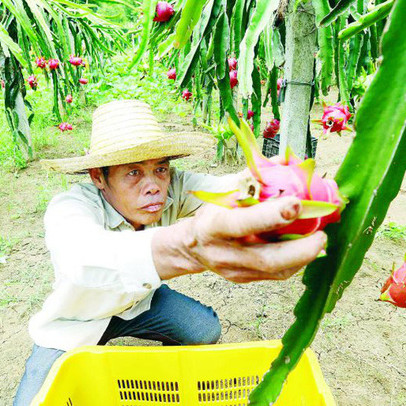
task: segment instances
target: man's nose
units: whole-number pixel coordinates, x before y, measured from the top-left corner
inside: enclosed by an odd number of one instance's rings
[[[144,194],[148,194],[153,195],[160,193],[160,188],[156,182],[152,179],[147,179],[145,184],[144,185],[143,189]]]

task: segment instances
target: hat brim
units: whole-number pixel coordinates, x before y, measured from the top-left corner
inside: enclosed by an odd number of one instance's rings
[[[195,132],[185,133],[169,134],[166,133],[164,137],[141,143],[125,150],[119,150],[104,154],[89,154],[79,157],[59,159],[45,160],[40,161],[43,168],[59,172],[75,174],[87,172],[88,169],[125,164],[147,160],[168,157],[176,157],[178,158],[206,151],[214,146],[216,142],[215,138],[208,134]]]

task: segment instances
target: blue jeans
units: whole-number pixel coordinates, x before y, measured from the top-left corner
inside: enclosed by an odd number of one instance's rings
[[[172,290],[166,285],[162,285],[155,292],[153,296],[150,309],[131,320],[126,320],[113,316],[105,332],[97,345],[104,345],[111,339],[119,337],[129,336],[160,341],[165,345],[215,344],[221,335],[221,326],[217,315],[211,307],[206,307],[196,300]],[[62,355],[64,351],[50,348],[40,347],[34,344],[31,355],[26,362],[25,371],[17,391],[13,406],[28,406],[40,389],[49,371],[56,359]]]

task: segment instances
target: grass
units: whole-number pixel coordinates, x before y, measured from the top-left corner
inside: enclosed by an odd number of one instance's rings
[[[387,238],[391,240],[400,242],[402,241],[406,241],[406,225],[400,225],[393,222],[389,222],[388,224],[384,225],[383,225],[377,230],[376,237],[378,238],[383,237]]]

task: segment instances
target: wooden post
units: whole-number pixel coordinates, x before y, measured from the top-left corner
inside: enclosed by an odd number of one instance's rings
[[[279,153],[284,154],[287,146],[289,145],[297,155],[303,159],[306,151],[306,139],[309,116],[309,112],[311,91],[311,84],[313,81],[313,73],[316,45],[316,38],[317,32],[315,24],[315,19],[314,10],[311,2],[300,3],[294,12],[295,0],[289,0],[288,12],[286,20],[286,58],[284,79],[287,80],[287,85],[282,113],[281,126],[281,139]],[[291,83],[289,82],[306,83],[309,85]]]

